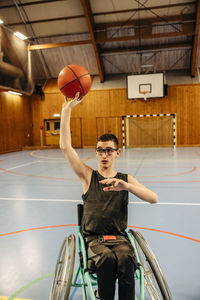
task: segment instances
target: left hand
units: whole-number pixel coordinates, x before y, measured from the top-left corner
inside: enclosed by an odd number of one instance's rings
[[[104,179],[100,181],[101,184],[105,184],[109,186],[103,188],[104,191],[118,191],[127,190],[127,182],[124,181],[120,179],[114,178],[106,178],[108,179]]]

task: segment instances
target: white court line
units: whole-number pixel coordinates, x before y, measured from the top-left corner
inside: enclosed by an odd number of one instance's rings
[[[20,165],[7,169],[4,170],[6,171],[2,170],[0,172],[1,173],[15,169],[25,166],[40,162],[39,160],[37,161],[31,162],[24,164]]]
[[[53,199],[35,198],[2,198],[1,196],[0,200],[17,201],[33,201],[50,202],[68,202],[81,203],[84,201],[80,200],[64,199]],[[167,205],[184,206],[200,206],[200,203],[185,203],[171,202],[173,203],[168,202],[164,202],[160,203],[160,202],[155,205]],[[150,205],[150,203],[146,202],[139,202],[129,201],[129,204],[147,205]]]

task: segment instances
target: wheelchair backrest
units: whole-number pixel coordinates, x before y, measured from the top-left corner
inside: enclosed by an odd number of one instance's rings
[[[78,222],[78,226],[81,226],[81,224],[83,213],[83,204],[78,204],[77,207]]]

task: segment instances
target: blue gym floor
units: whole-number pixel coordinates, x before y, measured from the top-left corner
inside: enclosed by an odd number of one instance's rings
[[[76,210],[77,204],[81,202],[82,189],[79,180],[71,170],[59,149],[26,151],[0,155],[0,296],[6,296],[10,300],[17,298],[23,298],[37,300],[48,300],[52,280],[52,276],[61,244],[64,238],[72,233],[77,234],[77,221]],[[130,194],[128,226],[135,226],[137,230],[141,232],[150,245],[157,259],[166,278],[174,300],[200,300],[200,294],[200,166],[200,148],[154,149],[128,149],[122,152],[116,163],[116,170],[128,173],[134,176],[142,183],[159,194],[159,203],[155,205],[148,204]],[[81,157],[87,164],[96,169],[97,163],[93,149],[78,149],[77,151]],[[77,288],[70,299],[76,300],[81,299],[81,292]]]

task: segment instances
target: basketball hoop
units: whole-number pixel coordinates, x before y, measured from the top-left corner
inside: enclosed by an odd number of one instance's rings
[[[140,84],[139,85],[139,94],[142,94],[145,101],[147,100],[147,94],[151,94],[152,90],[152,86],[151,83],[142,83]]]

